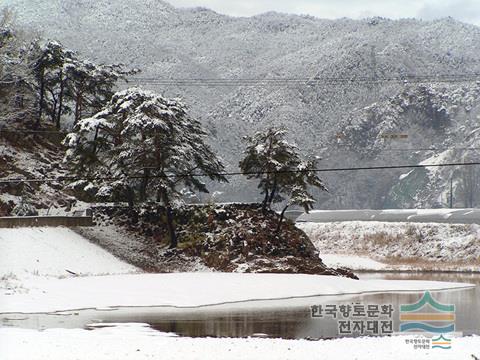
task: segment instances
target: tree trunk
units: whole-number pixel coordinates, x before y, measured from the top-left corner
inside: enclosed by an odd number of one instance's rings
[[[269,197],[269,194],[268,189],[265,189],[265,197],[262,203],[262,213],[265,214],[266,212],[267,205]]]
[[[133,189],[129,186],[127,186],[126,189],[126,195],[129,209],[132,210],[133,210],[134,204],[134,193]]]
[[[57,105],[57,99],[53,96],[52,95],[53,99],[53,106],[52,111],[50,115],[51,119],[51,121],[54,125],[56,123],[56,119]]]
[[[145,167],[140,190],[140,199],[143,203],[146,199],[146,192],[148,185],[150,173],[150,169],[146,168]]]
[[[78,120],[80,120],[82,118],[83,114],[82,115],[83,109],[83,95],[81,95],[79,105]]]
[[[170,237],[170,244],[169,248],[172,249],[176,248],[178,244],[174,223],[173,210],[170,204],[168,204],[167,206],[166,204],[167,218],[167,224]]]
[[[280,231],[281,227],[284,217],[284,215],[289,206],[290,205],[286,205],[282,211],[280,217],[276,230],[276,234],[278,235]]]
[[[74,124],[75,124],[81,119],[82,113],[82,93],[80,92],[78,93],[77,93],[75,101],[75,115]]]
[[[274,199],[276,193],[277,187],[277,181],[275,177],[273,187],[270,194],[268,201],[268,207],[271,208],[271,205]]]
[[[169,248],[172,249],[176,248],[178,244],[178,240],[176,234],[174,223],[174,213],[166,190],[161,191],[161,196],[166,209],[167,217],[167,226],[170,238],[170,244]],[[156,197],[160,197],[160,192],[158,192]]]
[[[41,120],[43,113],[43,106],[45,93],[45,89],[44,72],[42,71],[40,79],[40,91],[39,106],[38,113],[35,125],[34,126],[35,129],[38,129],[40,125]]]
[[[60,86],[59,101],[58,112],[56,118],[56,128],[60,130],[61,118],[63,108],[63,104],[64,86],[63,73],[61,73],[60,78]]]
[[[97,151],[97,142],[99,130],[99,125],[97,125],[95,132],[93,143],[93,144],[92,154],[95,156]]]

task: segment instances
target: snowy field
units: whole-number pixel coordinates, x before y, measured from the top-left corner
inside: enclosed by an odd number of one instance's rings
[[[370,360],[375,359],[396,360],[417,359],[454,360],[458,359],[471,360],[475,359],[472,355],[480,357],[480,336],[456,338],[452,339],[452,349],[446,350],[439,349],[421,350],[405,342],[413,337],[398,336],[378,338],[350,338],[316,341],[248,338],[244,339],[221,338],[198,338],[178,337],[153,331],[149,327],[137,324],[107,328],[92,331],[52,329],[41,332],[21,329],[0,329],[1,360],[130,360],[165,359],[199,360],[208,359],[214,360],[237,359],[251,360],[312,359],[335,360]]]
[[[10,229],[0,228],[0,307],[15,294],[26,294],[37,291],[42,291],[42,281],[64,279],[80,276],[87,276],[107,274],[124,274],[139,273],[140,270],[121,261],[106,251],[77,234],[71,230],[62,227],[54,228],[42,228],[14,228]]]
[[[106,251],[67,228],[58,227],[56,228],[14,228],[10,229],[0,228],[0,277],[10,274],[17,276],[33,275],[38,276],[57,277],[72,276],[71,272],[80,275],[119,274],[139,272],[136,268],[119,260]]]

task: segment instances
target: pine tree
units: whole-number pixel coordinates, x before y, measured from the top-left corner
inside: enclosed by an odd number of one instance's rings
[[[39,126],[44,111],[50,117],[51,121],[58,128],[60,128],[61,118],[62,114],[68,112],[68,107],[64,106],[66,78],[64,69],[66,65],[76,61],[76,54],[72,51],[65,49],[60,43],[53,41],[49,41],[42,46],[38,41],[32,44],[32,56],[36,57],[33,67],[33,71],[37,80],[39,91],[39,107],[36,127]]]
[[[38,85],[38,112],[34,128],[37,129],[40,125],[46,105],[46,94],[47,78],[51,70],[55,69],[58,60],[55,55],[57,44],[49,42],[43,48],[38,41],[33,42],[30,50],[30,54],[35,60],[32,65],[32,72],[34,73],[35,79]]]
[[[322,181],[313,170],[316,168],[316,160],[305,161],[301,159],[298,148],[294,145],[289,143],[285,139],[287,132],[285,128],[269,128],[265,131],[257,133],[250,137],[244,137],[247,144],[244,157],[239,164],[242,173],[250,179],[259,179],[259,187],[264,197],[262,204],[262,210],[271,209],[272,203],[286,202],[279,219],[277,231],[279,231],[286,211],[292,205],[302,206],[306,212],[311,210],[315,201],[308,191],[308,187],[316,187],[324,191],[328,191]]]
[[[100,110],[110,99],[114,93],[114,88],[118,80],[123,79],[128,75],[136,73],[138,71],[125,71],[122,65],[98,65],[91,62],[79,59],[76,53],[65,48],[56,41],[49,41],[43,44],[41,41],[37,40],[32,43],[28,56],[32,59],[32,70],[36,81],[34,85],[38,93],[38,112],[35,127],[39,127],[45,113],[58,128],[60,128],[61,116],[73,110],[75,124],[83,117],[92,115]]]
[[[3,125],[7,124],[11,126],[20,121],[25,122],[31,119],[33,115],[34,107],[30,102],[34,97],[34,93],[31,85],[33,79],[25,53],[24,44],[21,36],[14,29],[12,25],[12,13],[4,8],[0,14],[0,104],[1,114],[0,121]]]
[[[221,173],[225,168],[205,141],[207,134],[199,122],[188,115],[186,107],[179,100],[167,99],[148,91],[133,88],[116,93],[106,107],[92,117],[80,120],[75,126],[73,132],[67,136],[64,143],[68,148],[66,159],[75,172],[94,177],[112,177],[115,181],[99,181],[97,196],[111,196],[119,191],[132,207],[136,197],[143,202],[152,196],[166,207],[171,247],[176,247],[177,240],[173,223],[173,214],[174,202],[180,198],[182,190],[208,192],[205,184],[194,174],[201,173],[212,180],[227,181]]]
[[[66,87],[67,95],[71,100],[74,105],[74,123],[77,123],[84,115],[90,116],[99,111],[110,99],[114,93],[114,88],[118,80],[125,79],[125,76],[136,73],[136,71],[124,71],[122,65],[97,65],[91,62],[76,59],[66,64],[64,68],[66,80]]]

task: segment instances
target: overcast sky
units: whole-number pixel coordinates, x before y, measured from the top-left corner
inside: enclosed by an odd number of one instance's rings
[[[322,18],[338,18],[342,17],[359,18],[378,16],[392,18],[413,17],[427,19],[433,19],[442,17],[451,16],[459,20],[480,25],[480,0],[166,0],[176,6],[186,7],[199,6],[210,8],[220,13],[236,16],[249,16],[269,11],[275,11],[288,13],[307,14]]]

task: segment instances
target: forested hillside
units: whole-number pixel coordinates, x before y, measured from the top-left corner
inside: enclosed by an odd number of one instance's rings
[[[96,62],[124,62],[129,69],[139,68],[143,71],[131,81],[169,96],[181,97],[211,133],[210,143],[225,161],[228,170],[236,170],[243,145],[241,138],[269,125],[285,125],[305,155],[321,156],[321,167],[419,163],[452,148],[471,147],[475,142],[469,135],[476,129],[478,97],[475,81],[480,70],[480,28],[448,18],[436,21],[372,19],[356,20],[321,20],[313,17],[268,13],[248,18],[228,17],[203,8],[177,9],[162,1],[76,1],[6,0],[5,4],[15,9],[18,23],[77,50],[84,56]],[[323,195],[317,207],[348,208],[423,206],[446,206],[451,177],[455,193],[454,201],[463,206],[477,205],[480,199],[465,200],[465,194],[478,186],[475,174],[469,174],[465,180],[464,169],[446,169],[435,183],[421,180],[413,182],[400,175],[409,171],[327,173],[324,177],[331,193]],[[221,200],[254,200],[254,185],[241,178],[232,178],[230,184],[213,186]],[[448,160],[463,161],[475,156],[470,152],[451,150]],[[407,134],[408,138],[384,138],[385,132]],[[259,81],[259,79],[290,79],[286,81]],[[440,149],[427,152],[424,148]]]

